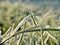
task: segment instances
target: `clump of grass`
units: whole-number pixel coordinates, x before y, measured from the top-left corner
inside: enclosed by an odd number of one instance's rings
[[[58,19],[58,16],[60,16],[58,12],[60,11],[58,9],[57,12],[53,12],[55,11],[53,9],[49,9],[48,7],[48,10],[45,6],[46,10],[42,10],[45,8],[39,8],[39,11],[38,9],[34,10],[30,8],[29,8],[29,4],[27,7],[27,5],[25,6],[20,3],[12,3],[12,4],[8,2],[9,3],[4,4],[4,3],[3,1],[0,5],[0,18],[1,16],[0,21],[4,22],[3,23],[3,24],[0,23],[1,25],[0,26],[5,28],[3,29],[2,27],[2,29],[5,33],[4,32],[1,38],[0,36],[1,40],[0,45],[4,43],[4,44],[8,45],[6,44],[11,45],[23,45],[21,44],[26,45],[41,45],[39,44],[44,45],[59,45],[60,41],[59,42],[60,38],[60,35],[59,37],[60,31],[59,33],[60,29],[57,27],[60,26],[59,23],[60,23]],[[44,26],[47,26],[47,25],[51,26],[47,28]],[[10,28],[7,30],[5,29]],[[36,14],[39,13],[39,15]],[[1,26],[2,24],[4,26]],[[32,7],[34,7],[33,5]],[[27,9],[28,7],[29,9]]]

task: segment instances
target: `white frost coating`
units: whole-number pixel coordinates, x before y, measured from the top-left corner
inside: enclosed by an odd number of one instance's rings
[[[1,30],[0,33],[1,35]]]
[[[26,21],[26,20],[30,15],[26,17],[16,26],[16,29],[15,27],[14,31],[12,35],[23,25]]]
[[[16,26],[15,30],[14,28],[14,32],[12,32],[12,33],[9,37],[2,40],[1,43],[2,43],[6,40],[8,39],[15,34],[18,29],[26,22],[26,19],[30,17],[30,15],[26,17]]]
[[[56,27],[59,29],[60,29],[60,26]]]
[[[44,27],[46,28],[50,28],[50,26],[48,25],[46,26]]]
[[[0,37],[1,35],[1,30],[0,32]]]

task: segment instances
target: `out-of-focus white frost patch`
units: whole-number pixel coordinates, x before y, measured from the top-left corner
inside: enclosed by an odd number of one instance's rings
[[[1,30],[0,33],[1,35]]]
[[[50,28],[50,26],[48,25],[46,26],[44,27],[46,28]]]
[[[57,29],[60,29],[60,26],[58,26]]]

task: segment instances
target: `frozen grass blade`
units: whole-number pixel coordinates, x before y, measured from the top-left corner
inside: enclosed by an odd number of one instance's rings
[[[5,40],[3,40],[5,41],[0,43],[3,43],[12,37],[22,33],[34,32],[40,31],[41,29],[40,28],[34,29],[29,29],[31,28],[27,29],[26,29],[22,31],[18,32],[12,36],[8,38]],[[60,29],[51,29],[45,28],[47,29],[42,29],[44,31],[54,31],[55,30],[60,31]]]
[[[21,34],[21,35],[17,43],[17,45],[21,45],[24,34],[25,33]],[[26,21],[24,25],[24,31],[26,26]]]
[[[0,42],[3,43],[8,39],[13,36],[16,32],[26,21],[26,19],[30,17],[30,15],[26,17],[17,25],[12,34],[10,34],[10,36],[5,39]]]
[[[49,34],[44,41],[44,44],[46,44],[49,38]]]
[[[43,30],[41,28],[41,45],[44,45],[43,36]]]
[[[50,34],[51,33],[46,32],[54,41],[57,45],[59,45],[58,41],[55,37]]]
[[[11,30],[12,27],[10,27],[5,33],[2,37],[4,37],[8,35]]]
[[[11,36],[9,35],[13,33],[14,24],[13,23],[12,28],[11,26],[3,36],[3,40],[2,41],[6,39],[7,39],[7,37]]]
[[[23,37],[24,33],[22,34],[21,34],[17,43],[17,45],[21,45],[21,44]]]
[[[16,26],[16,28],[14,30],[13,34],[10,35],[14,35],[15,32],[26,22],[26,19],[30,17],[30,15],[26,17]]]
[[[33,21],[33,22],[35,25],[36,26],[37,26],[37,22],[36,24],[35,20],[33,16],[34,15],[30,10],[31,14],[31,17]],[[36,45],[36,43],[37,42],[33,41],[34,45]]]
[[[44,45],[43,38],[43,31],[40,27],[41,31],[41,45]],[[33,15],[34,15],[31,11],[31,17],[36,27],[37,26],[38,26],[34,19]],[[34,42],[34,44],[35,44],[35,43]]]

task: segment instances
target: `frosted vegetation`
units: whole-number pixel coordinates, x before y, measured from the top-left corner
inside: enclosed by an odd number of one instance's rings
[[[55,4],[51,3],[53,4],[49,3],[51,4],[46,3],[45,6],[43,3],[41,6],[39,2],[38,5],[34,2],[35,3],[30,2],[32,3],[28,3],[29,1],[24,3],[20,1],[12,3],[8,1],[3,1],[1,2],[0,3],[0,36],[1,34],[0,39],[0,45],[60,45],[60,8],[59,4],[60,4],[59,2],[53,3]],[[47,4],[49,5],[46,5]]]

